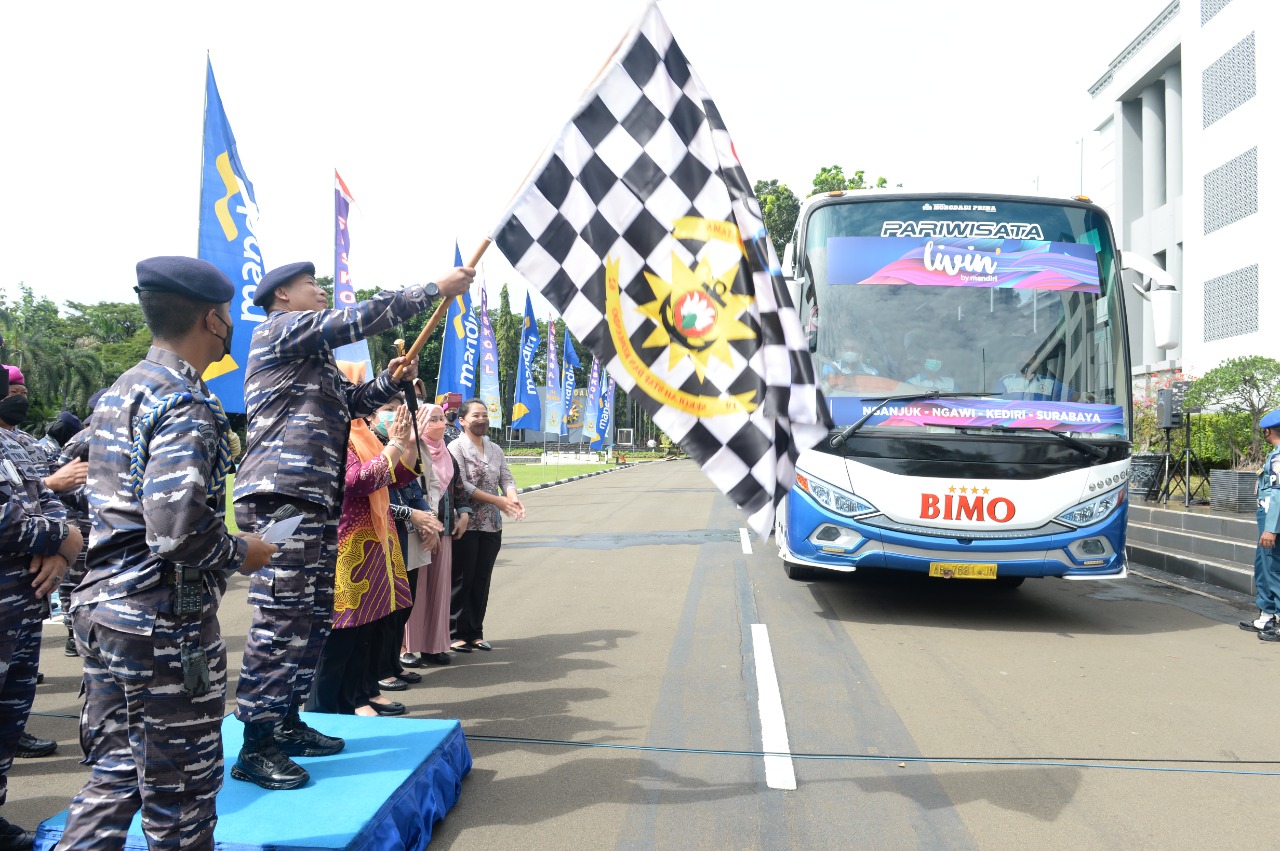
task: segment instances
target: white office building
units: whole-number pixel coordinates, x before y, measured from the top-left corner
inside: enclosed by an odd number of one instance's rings
[[[1277,111],[1280,51],[1264,49],[1280,18],[1271,0],[1174,0],[1133,40],[1089,89],[1095,110],[1084,145],[1087,153],[1084,191],[1110,213],[1122,249],[1150,256],[1172,274],[1181,291],[1181,346],[1170,349],[1157,348],[1149,304],[1127,290],[1134,374],[1146,374],[1175,367],[1198,376],[1230,356],[1261,354],[1280,359],[1280,279],[1271,258],[1280,248],[1280,221],[1268,201],[1280,196],[1280,173],[1270,170],[1280,155]],[[1274,181],[1276,197],[1263,187],[1267,180]]]

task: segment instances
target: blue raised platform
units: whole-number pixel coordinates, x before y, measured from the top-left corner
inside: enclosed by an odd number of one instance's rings
[[[321,849],[350,849],[364,851],[425,848],[430,840],[434,823],[444,818],[460,797],[462,780],[471,768],[472,760],[459,721],[383,718],[303,713],[304,720],[323,732],[344,738],[347,744],[342,753],[330,757],[297,759],[311,773],[311,781],[300,790],[270,792],[248,783],[231,779],[229,772],[242,743],[243,725],[230,716],[223,723],[225,763],[224,785],[217,798],[218,823],[214,834],[218,851],[317,851]],[[68,814],[65,810],[39,825],[35,851],[51,851],[61,837]],[[130,851],[147,851],[139,816],[134,817],[125,846]]]

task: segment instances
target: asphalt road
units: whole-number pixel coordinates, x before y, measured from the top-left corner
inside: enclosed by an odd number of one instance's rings
[[[527,495],[528,519],[509,525],[496,571],[486,631],[494,651],[460,656],[401,696],[416,717],[460,717],[476,761],[457,807],[437,829],[435,845],[454,848],[1022,848],[1032,843],[1081,848],[1191,848],[1268,846],[1280,825],[1274,811],[1280,776],[1249,776],[1245,772],[1280,772],[1280,731],[1272,719],[1280,698],[1280,646],[1261,643],[1235,626],[1243,607],[1144,578],[1092,583],[1032,580],[1013,592],[961,580],[921,582],[862,575],[799,584],[784,577],[772,543],[744,552],[741,516],[688,461],[641,466]],[[72,718],[78,708],[76,660],[61,656],[62,632],[47,626],[42,685],[29,730],[61,742],[57,756],[16,763],[3,816],[29,826],[64,806],[83,780]],[[757,673],[766,666],[754,624],[766,629],[791,752],[889,759],[794,759],[795,791],[769,788],[762,757],[479,741],[478,736],[757,753],[762,747],[762,718],[776,736],[777,717],[758,703]],[[224,602],[223,617],[235,674],[247,624],[241,583]],[[995,765],[918,761],[936,758],[995,759]]]

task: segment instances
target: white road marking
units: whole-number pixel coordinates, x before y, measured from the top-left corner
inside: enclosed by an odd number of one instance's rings
[[[744,527],[740,527],[740,539],[743,553],[750,556],[752,553],[752,549],[750,541],[750,537],[748,529]]]
[[[761,624],[751,624],[751,631],[758,691],[759,709],[762,731],[762,747],[766,753],[779,754],[764,757],[766,781],[769,788],[789,790],[795,790],[797,786],[777,677],[766,625]]]

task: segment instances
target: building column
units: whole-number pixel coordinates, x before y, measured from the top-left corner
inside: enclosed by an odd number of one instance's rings
[[[1149,215],[1166,202],[1166,138],[1163,81],[1157,81],[1144,89],[1141,95],[1142,125],[1143,216]]]
[[[1166,203],[1166,178],[1164,88],[1162,80],[1145,87],[1141,94],[1142,158],[1142,213],[1147,229],[1153,224],[1152,213]],[[1153,320],[1149,304],[1144,304],[1143,314],[1142,359],[1144,364],[1153,364],[1163,359],[1163,351],[1155,346]],[[1153,248],[1149,245],[1139,247],[1145,253],[1150,253]]]
[[[1182,160],[1183,126],[1181,79],[1181,69],[1178,64],[1167,70],[1162,77],[1164,84],[1164,118],[1166,165],[1166,196],[1168,202],[1176,202],[1183,193],[1183,164]]]
[[[1186,290],[1183,276],[1182,247],[1183,235],[1180,228],[1183,187],[1183,109],[1180,65],[1174,65],[1163,74],[1165,92],[1164,103],[1166,147],[1167,202],[1170,206],[1170,221],[1174,229],[1174,242],[1167,251],[1166,268],[1172,275],[1182,295],[1180,303],[1186,300]],[[1165,351],[1165,358],[1180,360],[1184,349],[1180,346]],[[1180,314],[1176,319],[1184,339],[1188,331]]]

